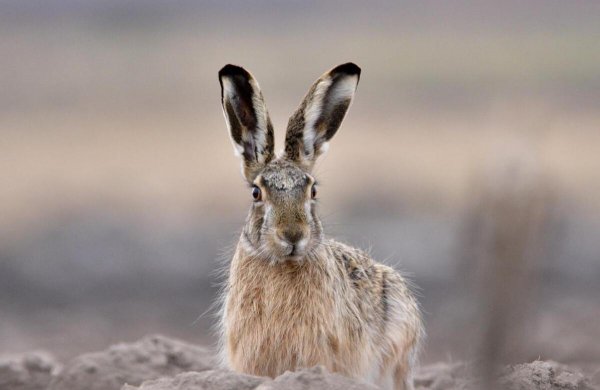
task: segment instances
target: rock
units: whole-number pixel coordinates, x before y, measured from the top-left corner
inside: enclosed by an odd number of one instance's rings
[[[21,390],[42,390],[47,388],[54,374],[60,370],[60,365],[53,356],[46,352],[41,351],[39,352],[30,352],[25,354],[0,356],[0,389]]]
[[[552,361],[535,361],[531,363],[520,364],[509,366],[504,369],[500,379],[500,383],[509,390],[527,390],[531,389],[550,390],[593,390],[594,388],[585,376],[578,371],[571,368]]]
[[[154,379],[164,376],[170,376],[189,371],[202,371],[214,368],[210,353],[207,349],[162,336],[155,335],[147,337],[135,343],[129,344],[117,344],[104,351],[80,355],[67,364],[61,372],[51,382],[49,390],[73,390],[77,389],[98,390],[118,390],[126,383],[137,386],[146,380]]]
[[[258,386],[256,390],[303,390],[318,389],[341,390],[358,390],[363,389],[367,390],[371,389],[374,390],[379,389],[372,385],[362,382],[337,374],[327,372],[323,366],[319,366],[308,369],[305,369],[294,372],[286,372],[273,380],[264,383]]]
[[[222,390],[250,390],[254,389],[262,383],[271,379],[259,377],[249,375],[241,374],[226,370],[212,370],[208,371],[183,373],[171,378],[164,378],[143,382],[141,386],[137,387],[126,385],[122,387],[122,390],[195,390],[199,389]]]

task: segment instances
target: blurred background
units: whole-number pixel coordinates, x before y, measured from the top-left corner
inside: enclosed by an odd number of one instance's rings
[[[65,359],[121,341],[131,341],[149,333],[161,333],[212,346],[214,311],[210,309],[218,291],[218,269],[225,267],[251,202],[223,122],[217,71],[226,63],[242,64],[258,78],[276,128],[276,144],[281,148],[287,120],[314,79],[340,62],[355,61],[363,70],[356,99],[328,154],[318,164],[322,218],[328,234],[367,249],[378,259],[408,273],[417,287],[425,315],[428,337],[421,360],[468,359],[483,352],[491,361],[545,359],[584,364],[600,363],[600,22],[600,2],[559,0],[346,2],[244,1],[0,0],[0,353],[46,349]]]

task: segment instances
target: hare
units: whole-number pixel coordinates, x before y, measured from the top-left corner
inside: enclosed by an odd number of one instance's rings
[[[338,130],[352,101],[360,77],[360,68],[351,62],[338,66],[321,76],[312,86],[297,110],[290,118],[285,139],[285,149],[280,156],[275,156],[273,127],[258,83],[249,72],[239,66],[227,65],[219,71],[224,116],[236,154],[241,157],[243,175],[249,186],[253,202],[230,265],[228,279],[225,283],[221,321],[223,359],[231,369],[248,374],[273,377],[288,371],[321,364],[333,372],[360,379],[386,388],[413,389],[411,372],[424,331],[419,307],[404,278],[390,267],[375,262],[365,252],[324,237],[316,208],[317,184],[311,172],[316,159],[327,150],[328,143]]]

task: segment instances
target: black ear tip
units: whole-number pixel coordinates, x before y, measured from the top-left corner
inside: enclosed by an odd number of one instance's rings
[[[243,68],[242,67],[230,64],[226,64],[219,72],[219,78],[227,77],[242,76],[246,78],[250,78],[251,77],[248,71],[247,71]]]
[[[362,69],[355,64],[351,62],[350,62],[343,64],[339,65],[332,70],[331,73],[343,73],[349,75],[355,75],[360,76],[361,70]]]

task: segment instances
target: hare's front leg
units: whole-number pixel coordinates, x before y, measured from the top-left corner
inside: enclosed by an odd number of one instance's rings
[[[396,390],[414,390],[413,380],[412,375],[412,368],[409,362],[405,362],[398,365],[395,369],[393,374],[394,388]]]
[[[395,359],[391,366],[394,385],[393,389],[400,390],[413,390],[413,369],[416,363],[417,357],[421,342],[424,337],[424,329],[419,308],[417,302],[409,291],[405,282],[398,274],[394,274],[395,277],[390,289],[392,299],[390,307],[390,317],[392,326],[388,329],[387,333],[390,338],[393,353],[391,354]]]

